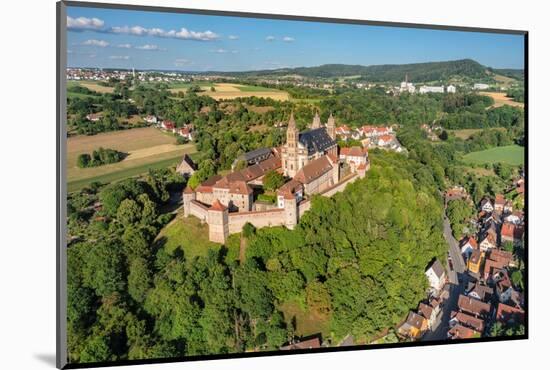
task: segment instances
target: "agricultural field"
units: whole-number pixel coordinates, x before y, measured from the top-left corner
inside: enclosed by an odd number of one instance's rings
[[[78,136],[67,138],[67,178],[69,191],[74,191],[94,181],[107,182],[115,181],[145,173],[151,168],[163,168],[179,163],[184,153],[194,153],[196,150],[194,144],[177,145],[175,137],[169,134],[164,133],[152,127],[118,131],[89,136]],[[84,168],[79,168],[76,164],[78,156],[84,153],[89,153],[100,147],[112,149],[128,154],[121,162],[96,167]]]
[[[449,134],[453,134],[457,137],[463,140],[466,140],[476,133],[477,133],[482,131],[486,129],[458,129],[454,130],[447,130]],[[497,128],[491,128],[491,130],[497,130],[506,131],[506,129],[501,127]]]
[[[508,146],[496,147],[466,154],[462,159],[467,163],[482,164],[487,163],[491,164],[500,162],[512,165],[520,165],[524,163],[524,147],[516,145],[512,145]]]
[[[201,95],[205,95],[210,96],[216,100],[233,99],[240,97],[250,97],[254,96],[258,97],[271,98],[275,100],[288,100],[289,96],[287,92],[275,89],[267,88],[259,86],[244,85],[228,83],[200,83],[194,84],[181,84],[177,87],[170,88],[170,91],[177,93],[177,92],[181,91],[185,92],[190,86],[195,85],[202,87],[205,91],[198,93]],[[210,91],[210,87],[214,87],[215,91]]]
[[[506,96],[506,93],[494,92],[481,92],[480,94],[482,95],[489,96],[493,98],[495,102],[492,106],[493,107],[499,107],[505,105],[509,105],[511,106],[523,108],[524,107],[524,103],[514,101],[510,98]]]
[[[100,85],[97,81],[89,81],[86,80],[82,81],[68,81],[67,83],[67,87],[74,86],[81,86],[93,91],[100,93],[111,93],[114,91],[114,87]]]

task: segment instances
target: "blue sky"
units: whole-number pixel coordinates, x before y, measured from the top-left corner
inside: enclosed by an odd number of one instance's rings
[[[371,65],[382,64],[398,64],[471,58],[484,65],[499,68],[523,68],[524,47],[523,36],[466,32],[430,30],[390,27],[335,24],[312,22],[164,13],[123,10],[68,7],[68,66],[75,67],[129,68],[144,69],[169,69],[191,71],[235,71],[310,66],[333,63]]]

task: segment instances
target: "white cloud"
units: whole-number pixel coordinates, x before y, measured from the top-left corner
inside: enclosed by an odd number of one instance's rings
[[[285,36],[284,38],[283,36],[283,41],[286,42],[293,42],[295,39],[293,37]]]
[[[236,40],[239,39],[239,36],[234,35],[230,35],[229,34],[228,39],[232,40]]]
[[[96,54],[95,54],[91,53],[93,54],[88,54],[88,57],[91,58],[95,58],[96,56]]]
[[[267,36],[265,39],[265,40],[270,42],[275,40],[276,38],[273,36]]]
[[[181,67],[190,65],[193,63],[189,60],[184,58],[179,58],[174,61],[174,65],[177,67]]]
[[[219,38],[219,35],[209,30],[202,32],[193,31],[182,28],[179,30],[171,30],[167,31],[160,28],[147,28],[140,26],[125,26],[121,27],[110,27],[109,32],[120,34],[126,34],[138,36],[147,36],[171,38],[187,40],[210,41]]]
[[[128,49],[132,48],[132,45],[127,43],[125,44],[119,44],[115,47],[119,48],[123,48]]]
[[[109,46],[109,44],[107,41],[94,39],[90,39],[83,42],[82,45],[90,46],[105,47]]]
[[[96,18],[90,18],[82,17],[74,18],[67,16],[67,28],[71,30],[97,30],[101,29],[104,25],[104,21],[100,19]]]
[[[113,55],[109,57],[110,59],[115,60],[128,60],[129,58],[129,56],[121,56]]]
[[[151,44],[146,44],[144,45],[134,47],[137,49],[151,51],[164,51],[167,49],[161,48],[157,45]]]
[[[218,49],[210,50],[210,52],[217,53],[230,53],[234,54],[238,53],[238,50],[229,50],[221,48]]]

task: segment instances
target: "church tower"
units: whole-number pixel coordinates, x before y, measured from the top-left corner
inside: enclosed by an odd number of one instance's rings
[[[284,175],[290,177],[294,177],[299,170],[298,165],[298,150],[299,132],[296,126],[294,118],[293,112],[291,112],[286,135],[286,142],[283,148],[283,165]]]
[[[333,116],[331,112],[327,122],[327,132],[330,137],[334,140],[336,140],[336,135],[335,130],[336,130],[334,117]]]
[[[316,129],[321,127],[321,121],[319,116],[318,111],[316,111],[311,127],[311,129]]]

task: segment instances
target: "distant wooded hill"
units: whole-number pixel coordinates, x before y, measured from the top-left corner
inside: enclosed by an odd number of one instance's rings
[[[486,78],[492,73],[502,74],[515,79],[523,79],[523,70],[509,69],[493,69],[486,67],[471,59],[464,59],[452,61],[419,63],[410,64],[378,65],[365,66],[361,65],[327,64],[314,67],[283,68],[279,69],[226,73],[233,75],[246,77],[261,76],[273,76],[296,75],[313,78],[328,78],[352,76],[360,76],[368,81],[382,82],[391,81],[396,82],[404,80],[406,73],[410,82],[423,82],[445,80],[455,77],[466,77],[474,79]]]

